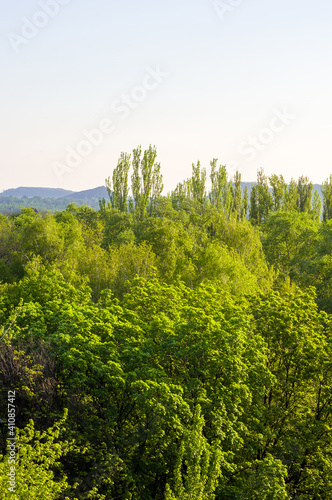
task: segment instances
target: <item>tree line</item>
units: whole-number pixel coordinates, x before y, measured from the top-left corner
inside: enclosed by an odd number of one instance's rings
[[[293,179],[287,184],[282,175],[276,175],[266,176],[263,169],[259,169],[257,173],[257,181],[249,191],[247,185],[243,190],[241,182],[241,173],[236,171],[233,178],[229,178],[226,165],[218,165],[218,159],[213,159],[210,163],[210,189],[208,193],[206,168],[202,167],[200,162],[192,163],[192,176],[179,184],[168,196],[172,201],[172,205],[176,209],[186,200],[191,200],[198,203],[203,207],[210,205],[215,207],[229,217],[234,216],[238,219],[248,218],[253,224],[260,224],[269,213],[281,210],[289,212],[294,211],[312,214],[317,221],[322,215],[324,220],[332,218],[332,174],[322,185],[322,201],[317,191],[313,192],[313,184],[306,176],[300,176],[297,182]],[[153,205],[157,199],[161,197],[163,189],[163,180],[160,164],[156,161],[157,155],[156,147],[150,146],[143,154],[140,146],[133,150],[133,155],[122,153],[117,166],[113,171],[113,175],[106,180],[111,206],[121,211],[136,213],[136,217],[141,218],[145,216],[148,210],[153,210]],[[129,197],[129,173],[132,168],[133,172],[131,179],[131,197]]]

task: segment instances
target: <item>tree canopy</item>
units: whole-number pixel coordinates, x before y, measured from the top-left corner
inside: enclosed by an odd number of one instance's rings
[[[305,176],[288,184],[278,175],[267,176],[260,169],[257,183],[250,191],[243,188],[239,171],[230,179],[225,168],[212,159],[210,178],[201,163],[193,164],[192,177],[180,183],[170,195],[162,195],[162,176],[155,146],[144,151],[138,146],[131,155],[124,152],[106,183],[110,199],[101,201],[98,209],[70,204],[63,211],[42,213],[26,208],[16,215],[0,216],[0,498],[28,499],[197,500],[307,500],[332,498],[332,345],[331,341],[332,285],[332,227],[329,213],[330,179],[323,186],[323,218],[311,183]],[[8,390],[15,394],[15,465],[10,463]],[[15,472],[14,490],[8,490],[12,465]]]

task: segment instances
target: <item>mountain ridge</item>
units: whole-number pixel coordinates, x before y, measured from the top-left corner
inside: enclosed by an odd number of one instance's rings
[[[79,191],[75,191],[67,190],[60,188],[54,188],[24,187],[20,186],[22,187],[8,189],[3,191],[0,196],[7,197],[21,198],[25,197],[30,198],[39,197],[37,198],[58,199],[56,200],[65,199],[80,199],[80,200],[106,196],[107,194],[107,190],[105,186],[100,186],[91,189]]]

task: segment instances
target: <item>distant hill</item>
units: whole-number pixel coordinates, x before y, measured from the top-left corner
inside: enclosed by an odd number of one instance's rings
[[[107,198],[108,195],[107,190],[105,186],[99,186],[99,187],[92,189],[82,191],[78,192],[74,192],[63,197],[62,199],[67,199],[74,200],[78,199],[81,200],[102,199],[103,197]]]
[[[38,197],[39,198],[56,199],[61,200],[59,199],[81,200],[100,199],[108,196],[106,186],[100,186],[95,188],[87,190],[77,192],[58,188],[49,188],[27,187],[19,187],[14,189],[10,189],[3,191],[0,195],[1,196],[9,197],[10,196],[17,198],[21,198],[25,197],[30,198]]]
[[[73,191],[57,188],[51,188],[29,187],[17,187],[19,188],[10,189],[3,191],[0,196],[4,196],[8,197],[11,196],[20,198],[25,197],[31,198],[35,197],[44,198],[50,198],[59,199],[66,196],[70,195],[75,192]]]
[[[99,201],[104,197],[108,199],[107,189],[103,185],[96,188],[77,192],[62,189],[50,188],[36,188],[22,187],[14,189],[9,189],[0,194],[0,213],[6,214],[17,213],[23,208],[33,208],[39,211],[49,211],[53,212],[65,210],[69,203],[74,203],[79,206],[87,205],[95,209],[99,209]]]

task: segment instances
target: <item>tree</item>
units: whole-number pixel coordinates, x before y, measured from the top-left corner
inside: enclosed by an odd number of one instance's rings
[[[312,198],[313,184],[309,181],[308,177],[300,176],[302,177],[299,177],[297,189],[298,189],[298,209],[300,212],[309,213],[311,210],[311,202]]]
[[[284,206],[284,210],[287,211],[291,211],[298,210],[298,205],[299,195],[298,186],[295,180],[291,179],[290,183],[286,187],[285,185]]]
[[[269,181],[272,189],[273,205],[273,211],[277,211],[284,207],[283,206],[284,202],[285,191],[287,187],[283,177],[282,175],[279,176],[274,174],[269,177]]]
[[[329,498],[332,491],[332,478],[330,466],[332,462],[332,449],[329,435],[332,422],[330,392],[332,385],[332,371],[329,327],[330,321],[326,314],[318,311],[314,289],[302,291],[296,288],[290,291],[282,293],[273,292],[256,297],[252,304],[256,330],[265,340],[267,346],[268,366],[276,380],[266,391],[264,398],[264,410],[261,417],[260,425],[264,436],[260,442],[258,454],[259,458],[263,458],[270,454],[287,465],[287,487],[290,498]]]
[[[181,443],[174,472],[174,485],[173,490],[167,482],[166,489],[165,500],[190,500],[194,498],[196,500],[214,500],[218,479],[221,474],[220,462],[221,460],[221,452],[216,442],[213,448],[209,445],[203,433],[204,423],[204,419],[201,414],[201,409],[199,405],[195,409],[193,420],[192,429],[186,431]]]
[[[319,221],[320,221],[321,216],[322,204],[321,199],[317,191],[314,192],[314,197],[312,205],[311,213],[313,216],[314,220]]]
[[[241,219],[246,219],[247,217],[249,205],[249,197],[248,188],[246,185],[245,188],[243,196],[241,211]]]
[[[234,176],[233,202],[233,204],[232,211],[236,218],[241,219],[243,202],[242,197],[241,176],[241,175],[237,170]]]
[[[210,163],[211,167],[211,172],[210,176],[211,182],[211,191],[209,195],[210,203],[220,211],[224,213],[229,216],[232,208],[231,187],[231,181],[228,181],[227,176],[227,171],[225,165],[219,167],[217,171],[217,159],[213,159]]]
[[[263,246],[268,262],[278,270],[283,278],[288,276],[293,280],[297,281],[302,279],[303,273],[303,264],[304,260],[310,258],[314,253],[317,240],[319,223],[309,214],[304,213],[300,213],[296,211],[288,212],[279,211],[270,214],[266,219],[262,227],[263,231]]]
[[[192,172],[191,183],[192,193],[193,199],[199,203],[204,207],[206,200],[206,169],[201,167],[199,160],[196,166],[193,162],[192,167]]]
[[[172,205],[175,210],[179,210],[183,208],[188,200],[192,199],[192,192],[191,179],[187,179],[182,182],[178,183],[175,189],[171,193],[171,195]]]
[[[255,185],[251,188],[250,197],[250,206],[249,217],[252,224],[256,224],[259,222],[258,205],[257,186]]]
[[[272,197],[269,191],[269,186],[267,177],[264,173],[263,169],[259,169],[257,173],[257,202],[258,222],[261,223],[269,213],[272,207]]]
[[[13,500],[42,500],[46,498],[50,500],[57,500],[60,494],[65,491],[69,493],[68,489],[69,485],[66,477],[61,474],[57,479],[55,476],[55,471],[59,472],[59,460],[67,454],[75,446],[67,441],[59,441],[59,434],[64,432],[63,425],[67,417],[66,411],[64,418],[46,431],[42,432],[36,430],[32,419],[29,423],[23,430],[17,431],[17,444],[14,465],[8,454],[4,456],[0,456],[0,499],[4,500],[8,498],[13,498]],[[14,475],[15,479],[12,486],[9,482],[9,475],[11,467],[14,467]]]
[[[111,203],[112,207],[121,211],[125,213],[128,209],[128,177],[130,166],[131,155],[122,152],[118,162],[118,166],[114,169],[112,178],[113,182],[113,192],[111,189],[111,184],[110,177],[105,181],[108,193]]]
[[[151,211],[156,199],[160,196],[163,188],[162,177],[160,170],[160,163],[156,163],[157,152],[155,147],[150,146],[149,149],[144,151],[142,159],[141,156],[142,152],[140,146],[133,151],[133,163],[132,186],[133,201],[134,203],[133,209],[136,217],[139,220],[143,219],[146,215],[149,203],[150,203],[150,213]]]
[[[330,175],[330,177],[324,182],[322,187],[323,201],[323,219],[324,221],[328,220],[332,218],[332,175]]]

